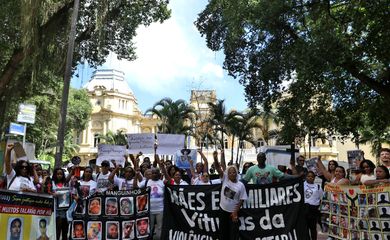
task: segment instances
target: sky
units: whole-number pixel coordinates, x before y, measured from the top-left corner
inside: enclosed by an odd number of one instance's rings
[[[124,60],[118,60],[114,54],[110,54],[105,64],[97,69],[115,69],[123,71],[130,87],[138,100],[139,107],[144,111],[152,106],[162,98],[169,97],[174,100],[181,99],[189,101],[191,90],[216,90],[218,99],[225,99],[226,109],[244,110],[247,106],[244,95],[244,88],[239,84],[238,80],[228,76],[226,71],[222,68],[224,56],[223,52],[214,52],[207,48],[205,39],[200,34],[194,24],[198,15],[206,6],[208,0],[171,0],[169,6],[172,11],[171,18],[161,23],[154,23],[147,27],[141,26],[137,29],[137,35],[135,41],[137,59],[131,62]],[[94,69],[90,69],[86,66],[80,65],[77,71],[78,77],[72,78],[72,87],[79,87],[88,82]]]

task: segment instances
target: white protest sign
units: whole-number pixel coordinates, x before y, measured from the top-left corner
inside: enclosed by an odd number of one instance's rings
[[[96,161],[96,165],[101,166],[101,162],[105,160],[109,161],[111,166],[112,166],[111,160],[114,160],[117,165],[120,164],[118,165],[124,166],[125,162],[125,156],[127,156],[126,146],[117,145],[99,144],[98,147],[98,157]]]
[[[182,149],[184,146],[185,135],[173,134],[157,134],[158,147],[157,148],[156,153],[160,155],[173,155],[177,152],[175,151]]]
[[[155,135],[154,133],[143,133],[141,134],[127,134],[128,148],[128,153],[132,153],[136,154],[140,152],[145,153],[154,153]]]

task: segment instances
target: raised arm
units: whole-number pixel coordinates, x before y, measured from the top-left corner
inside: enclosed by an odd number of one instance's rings
[[[195,170],[193,165],[193,161],[190,157],[189,162],[191,175],[192,179],[195,179],[195,174],[196,176]]]
[[[223,171],[227,170],[226,169],[226,164],[224,151],[222,148],[221,153],[221,165],[219,166],[221,166]]]
[[[8,144],[6,148],[5,157],[4,162],[5,160],[5,166],[6,174],[9,175],[10,175],[12,171],[11,160],[11,152],[14,147],[14,145],[12,144]]]
[[[218,160],[218,153],[219,152],[215,151],[213,152],[214,164],[214,165],[218,173],[220,178],[222,178],[224,174],[223,170],[221,168],[220,164]]]
[[[200,153],[201,158],[203,161],[203,173],[208,173],[208,161],[207,159],[201,150],[198,150],[199,155]]]
[[[332,179],[332,174],[328,172],[328,171],[324,165],[323,164],[321,160],[321,159],[320,157],[317,161],[317,166],[322,173],[325,178],[329,181],[333,180]]]
[[[112,161],[112,163],[113,163],[115,167],[114,170],[113,169],[108,177],[108,180],[112,183],[114,183],[114,179],[116,174],[119,170],[121,166],[120,165],[115,163],[115,161]]]

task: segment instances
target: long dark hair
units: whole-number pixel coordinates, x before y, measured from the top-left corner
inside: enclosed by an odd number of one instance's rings
[[[380,165],[376,167],[379,168],[380,168],[384,170],[386,177],[385,175],[385,179],[389,179],[390,178],[390,174],[389,170],[386,166]]]
[[[55,184],[61,183],[65,184],[66,183],[66,179],[64,170],[62,168],[58,167],[54,169],[53,172],[52,179]],[[57,172],[60,171],[61,171],[63,175],[63,179],[58,179],[57,176]]]
[[[366,163],[369,167],[371,171],[371,173],[374,173],[375,165],[372,161],[366,159],[362,161],[361,162],[359,165],[360,170],[365,174],[368,174],[364,171],[363,167],[363,164]]]
[[[91,171],[91,179],[89,180],[93,180],[92,175],[93,171],[92,167],[87,166],[86,168],[85,166],[84,172],[88,169],[92,170]],[[83,173],[83,176],[81,178],[84,182],[85,180],[85,176]]]

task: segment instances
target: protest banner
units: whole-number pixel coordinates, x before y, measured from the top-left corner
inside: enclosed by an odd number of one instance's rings
[[[22,240],[39,239],[56,239],[56,232],[54,204],[54,200],[52,196],[44,194],[26,193],[22,193],[4,190],[0,190],[0,230],[2,239],[18,239]]]
[[[157,154],[162,155],[173,155],[177,152],[175,151],[182,149],[184,146],[185,135],[175,134],[157,134],[157,138],[158,146],[156,152]]]
[[[372,187],[367,187],[363,185],[356,186],[327,184],[326,186],[321,204],[321,213],[322,211],[321,221],[323,232],[328,232],[329,236],[336,239],[349,239],[353,240],[364,239],[390,239],[390,186],[389,184]]]
[[[155,134],[153,133],[142,133],[140,134],[127,134],[128,149],[128,153],[131,154],[137,154],[140,152],[148,154],[153,154],[154,152],[155,138]]]
[[[113,167],[111,161],[112,160],[114,160],[117,165],[119,165],[124,166],[126,157],[127,155],[126,146],[116,145],[103,144],[99,144],[98,147],[98,157],[96,161],[96,165],[100,166],[102,161],[107,160],[110,162],[111,167]]]
[[[182,149],[177,151],[176,152],[174,156],[175,156],[175,164],[178,168],[185,169],[190,169],[190,165],[189,160],[191,159],[193,160],[193,164],[196,164],[197,162],[197,150],[195,149]]]
[[[109,240],[118,239],[126,240],[141,239],[149,239],[151,235],[150,230],[150,218],[149,214],[150,208],[150,188],[145,189],[138,189],[130,191],[107,191],[103,193],[97,193],[82,200],[78,203],[73,216],[73,220],[71,224],[71,239],[95,239],[100,240],[105,239]]]
[[[265,239],[280,239],[303,240],[307,239],[308,234],[306,224],[302,219],[304,197],[302,180],[297,179],[287,182],[280,183],[269,185],[247,185],[248,199],[243,205],[239,213],[239,221],[240,239],[256,239],[260,240]],[[162,239],[218,239],[219,219],[218,220],[219,211],[220,193],[221,185],[203,185],[201,186],[167,186],[165,193],[164,204],[164,221],[163,226]]]

